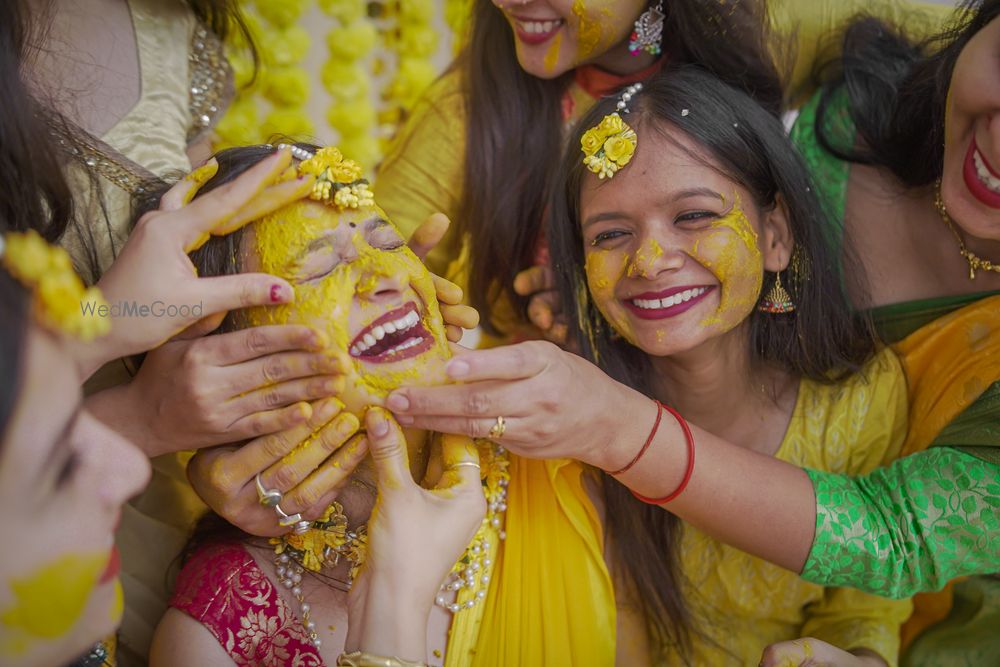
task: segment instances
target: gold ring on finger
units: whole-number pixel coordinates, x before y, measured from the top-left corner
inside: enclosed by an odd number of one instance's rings
[[[489,438],[497,440],[502,438],[505,432],[506,426],[506,419],[502,416],[498,416],[494,425],[490,429],[488,433]]]

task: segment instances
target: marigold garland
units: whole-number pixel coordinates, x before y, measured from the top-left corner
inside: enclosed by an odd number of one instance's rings
[[[364,164],[375,165],[408,112],[440,72],[432,59],[438,50],[439,36],[432,24],[436,6],[431,0],[255,0],[244,3],[244,16],[261,56],[261,67],[253,79],[253,65],[238,31],[233,31],[227,54],[233,67],[238,96],[217,127],[218,147],[266,142],[276,135],[298,138],[315,138],[316,124],[305,111],[313,82],[317,77],[332,99],[324,119],[338,134],[334,138],[346,155]],[[309,72],[302,66],[310,45],[310,38],[302,23],[316,7],[334,21],[325,39],[329,56],[318,73]],[[471,0],[445,0],[445,20],[454,32],[457,51],[471,11]]]

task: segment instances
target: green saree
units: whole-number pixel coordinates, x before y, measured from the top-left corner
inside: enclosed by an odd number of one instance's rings
[[[956,576],[1000,570],[1000,373],[996,363],[977,364],[978,359],[993,362],[1000,348],[1000,292],[985,292],[886,305],[874,309],[871,313],[880,336],[900,353],[911,389],[911,427],[906,450],[914,455],[862,478],[853,480],[809,471],[817,496],[816,538],[802,577],[823,585],[848,586],[899,598],[923,590],[938,590]],[[1000,579],[996,575],[975,576],[955,584],[953,602],[939,617],[944,619],[923,630],[911,643],[900,664],[910,666],[1000,664]],[[815,134],[819,92],[803,107],[791,134],[808,165],[831,224],[826,236],[833,248],[842,249],[849,165],[824,150]],[[824,119],[826,134],[837,146],[853,146],[856,134],[842,90],[832,100]],[[940,359],[954,360],[959,369],[943,368]]]

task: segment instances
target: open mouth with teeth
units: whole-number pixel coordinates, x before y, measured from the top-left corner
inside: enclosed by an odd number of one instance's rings
[[[351,356],[369,363],[389,363],[418,356],[433,346],[434,338],[421,321],[416,303],[410,302],[381,316],[369,324],[354,338],[349,347],[349,352]]]
[[[981,202],[993,208],[1000,208],[1000,175],[981,153],[973,137],[968,150],[963,171],[963,176],[969,191]]]
[[[560,19],[537,20],[515,17],[514,21],[518,37],[524,42],[530,44],[539,44],[549,40],[564,25],[564,20]]]

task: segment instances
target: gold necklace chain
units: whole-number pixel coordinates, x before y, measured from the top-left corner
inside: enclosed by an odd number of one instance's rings
[[[941,182],[939,178],[936,184],[935,203],[937,210],[945,224],[949,227],[957,240],[960,254],[965,258],[969,265],[969,277],[971,281],[975,279],[977,270],[982,270],[1000,273],[1000,265],[991,263],[993,262],[983,259],[968,250],[955,224],[946,210],[941,193]]]

